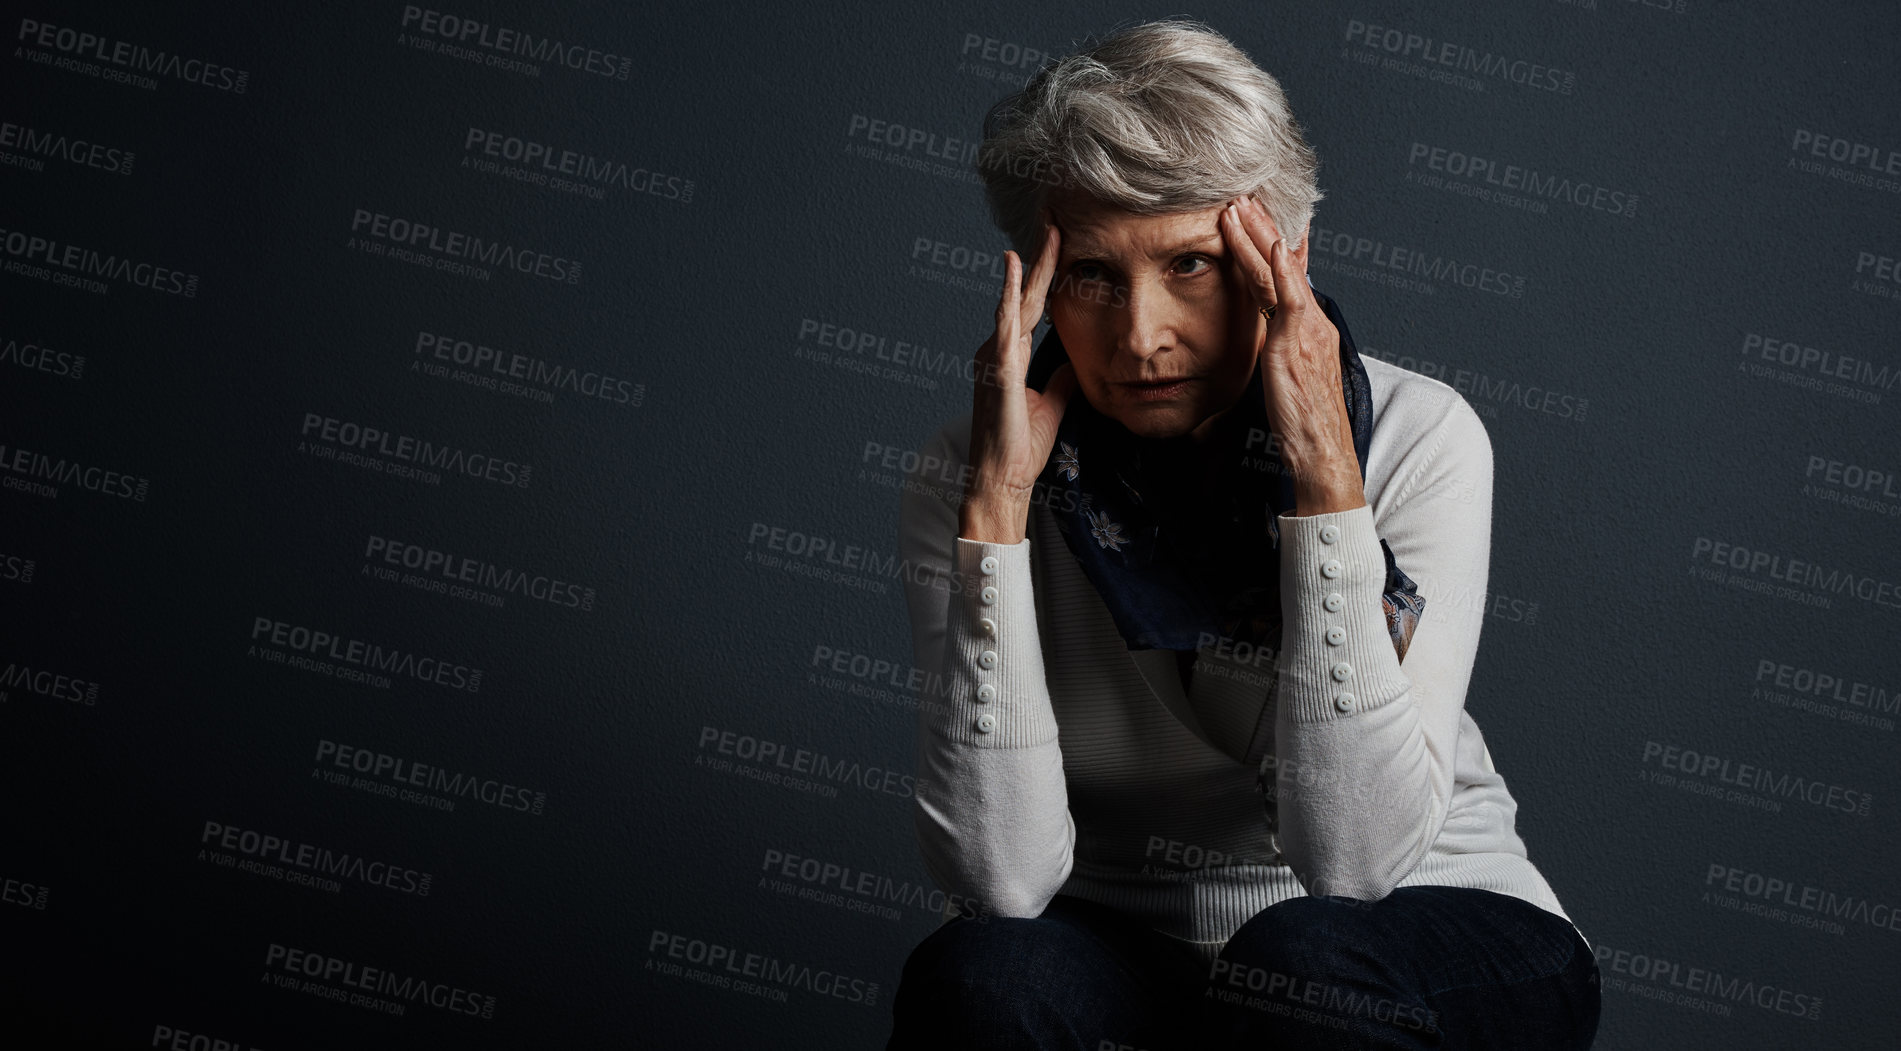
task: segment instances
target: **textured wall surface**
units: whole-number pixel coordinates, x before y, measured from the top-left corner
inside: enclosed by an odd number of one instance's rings
[[[0,1028],[56,1046],[320,1048],[881,1048],[900,966],[937,917],[910,828],[914,680],[896,549],[897,457],[971,405],[970,358],[990,328],[1004,263],[970,160],[984,110],[1045,60],[1118,23],[1181,13],[1208,20],[1281,80],[1323,163],[1311,275],[1347,312],[1364,351],[1455,385],[1485,419],[1497,462],[1489,615],[1468,702],[1516,796],[1528,850],[1601,954],[1604,1048],[1883,1047],[1901,1022],[1897,1005],[1901,518],[1901,19],[1890,5],[1607,0],[1418,6],[1376,0],[1149,9],[1136,5],[789,5],[743,15],[712,6],[452,1],[452,6],[14,4],[0,67],[0,679]],[[769,958],[780,979],[738,983],[720,956]],[[801,749],[825,757],[804,780],[780,770]]]

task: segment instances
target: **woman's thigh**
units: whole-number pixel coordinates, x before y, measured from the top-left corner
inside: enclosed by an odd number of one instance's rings
[[[1191,951],[1116,910],[1078,898],[1058,894],[1038,918],[954,918],[926,937],[908,956],[892,1004],[895,1026],[886,1051],[982,1048],[1147,1051],[1197,1047],[1187,1027],[1201,1008],[1196,999],[1204,990],[1202,967]]]
[[[1213,1025],[1231,1047],[1585,1049],[1595,1037],[1600,1005],[1599,975],[1589,947],[1566,920],[1521,899],[1491,891],[1445,886],[1412,886],[1371,902],[1341,897],[1302,897],[1280,902],[1253,917],[1229,940],[1211,973]]]

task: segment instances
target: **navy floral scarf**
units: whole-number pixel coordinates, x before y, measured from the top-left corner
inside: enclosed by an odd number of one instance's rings
[[[1069,401],[1040,483],[1066,544],[1104,600],[1129,649],[1172,649],[1183,662],[1215,638],[1279,651],[1280,618],[1278,514],[1296,508],[1292,475],[1282,469],[1268,423],[1260,362],[1235,408],[1219,420],[1205,448],[1188,435],[1165,439],[1143,438],[1096,411],[1078,389]],[[1372,406],[1368,378],[1341,312],[1331,299],[1315,290],[1314,297],[1339,333],[1344,395],[1363,481],[1372,429]],[[1387,569],[1382,603],[1393,644],[1402,660],[1425,604],[1413,581],[1398,568],[1384,539],[1380,541]],[[1027,385],[1040,392],[1068,356],[1053,327],[1038,347],[1028,371]]]

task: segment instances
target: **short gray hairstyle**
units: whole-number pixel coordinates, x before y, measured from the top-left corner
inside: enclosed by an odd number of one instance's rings
[[[1168,19],[1125,28],[1041,68],[1019,92],[998,102],[986,114],[978,162],[992,218],[1028,265],[1043,241],[1039,212],[1053,190],[1075,190],[1133,213],[1156,214],[1212,207],[1244,194],[1255,194],[1293,249],[1297,249],[1319,199],[1317,160],[1289,108],[1280,84],[1219,32],[1196,20]]]

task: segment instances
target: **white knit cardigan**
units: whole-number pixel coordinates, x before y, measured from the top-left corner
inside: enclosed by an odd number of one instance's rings
[[[1190,691],[1183,691],[1173,650],[1128,650],[1101,598],[1070,553],[1047,506],[1032,508],[1025,541],[1010,546],[960,538],[956,479],[968,459],[969,413],[945,425],[924,445],[901,498],[900,540],[917,667],[942,677],[918,712],[915,828],[927,872],[939,886],[1001,916],[1037,916],[1057,892],[1108,904],[1197,949],[1208,961],[1254,913],[1305,892],[1377,900],[1401,885],[1471,886],[1514,895],[1569,920],[1515,830],[1516,805],[1463,703],[1486,611],[1493,469],[1491,442],[1477,413],[1445,383],[1367,356],[1374,415],[1363,508],[1279,519],[1283,629],[1281,659],[1217,640],[1199,652]],[[1403,662],[1397,656],[1382,613],[1383,536],[1427,603]],[[1276,799],[1269,807],[1256,783],[1266,760]]]

